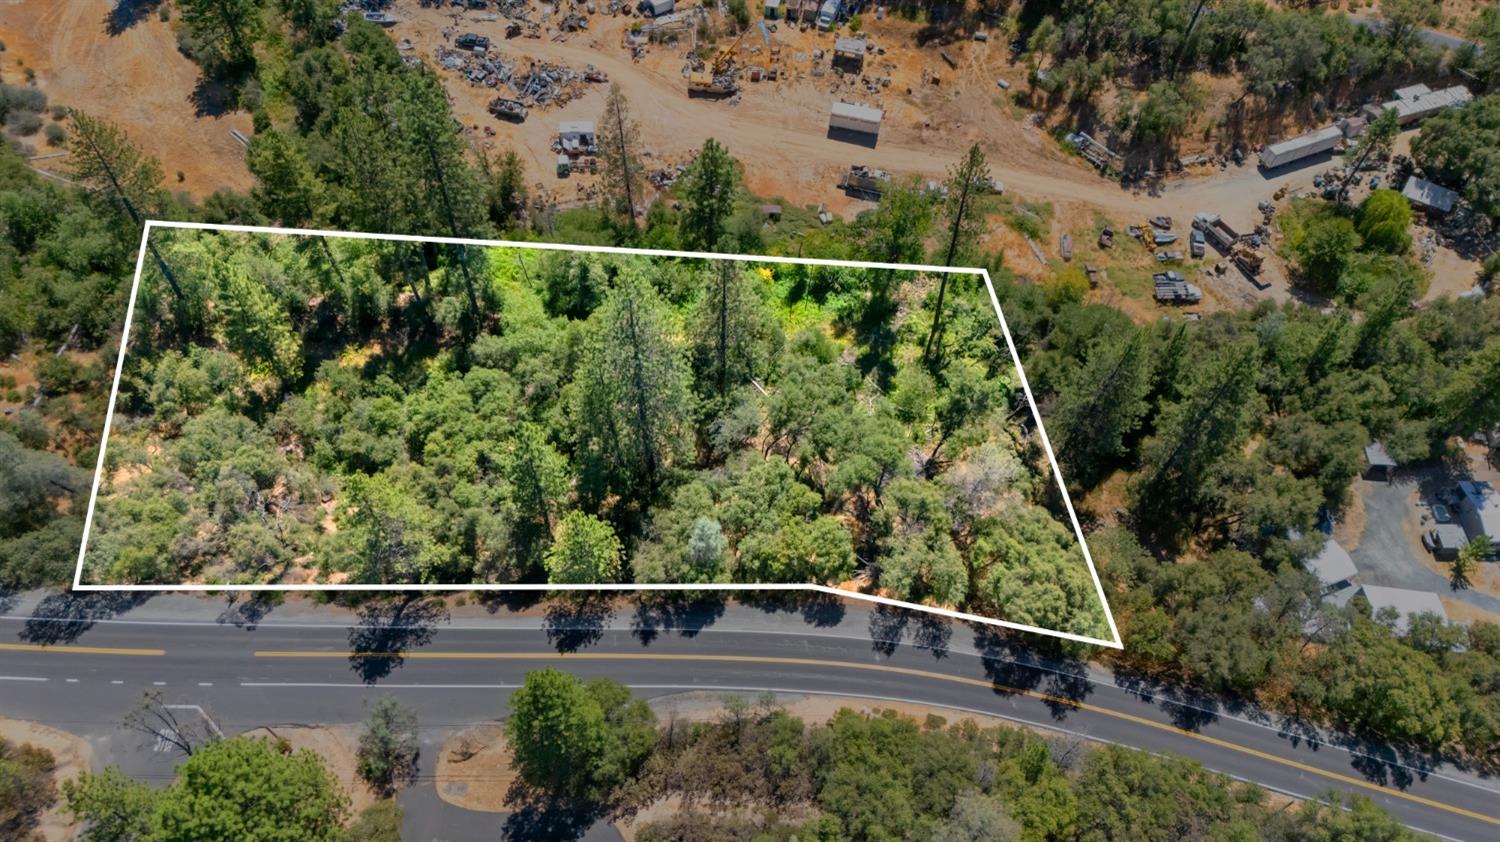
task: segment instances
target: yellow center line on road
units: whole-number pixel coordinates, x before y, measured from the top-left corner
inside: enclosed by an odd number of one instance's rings
[[[1500,827],[1500,817],[1480,813],[1314,766],[1197,732],[1116,710],[1047,693],[1012,687],[988,681],[884,664],[865,664],[825,659],[791,658],[767,656],[622,653],[437,652],[343,652],[288,650],[261,650],[254,653],[255,657],[274,658],[397,658],[417,660],[480,660],[535,661],[585,660],[602,661],[665,661],[743,663],[843,669],[886,673],[978,687],[1067,706],[1170,733],[1327,779]]]
[[[0,643],[0,651],[12,651],[128,656],[165,656],[165,649],[146,649],[59,645],[14,644]]]

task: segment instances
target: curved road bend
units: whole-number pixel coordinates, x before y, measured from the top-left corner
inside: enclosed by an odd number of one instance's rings
[[[740,605],[643,615],[630,606],[547,617],[542,609],[488,611],[479,605],[427,613],[419,607],[360,615],[294,598],[266,613],[226,611],[224,599],[170,595],[139,601],[122,594],[61,595],[25,594],[0,607],[0,714],[44,723],[88,737],[103,762],[133,762],[117,723],[145,689],[161,689],[168,702],[203,706],[229,734],[267,723],[346,723],[359,721],[374,694],[394,694],[416,709],[426,734],[504,716],[508,695],[530,670],[552,665],[586,677],[608,675],[647,697],[690,690],[819,693],[928,704],[992,715],[1097,740],[1191,757],[1216,770],[1291,795],[1309,797],[1334,789],[1365,794],[1413,827],[1454,840],[1500,839],[1500,782],[1381,746],[1365,746],[1255,711],[1183,699],[1075,661],[1043,661],[982,631],[836,601],[811,604],[799,612]]]

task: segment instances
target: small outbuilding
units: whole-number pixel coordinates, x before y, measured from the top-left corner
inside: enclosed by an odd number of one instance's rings
[[[1423,545],[1433,556],[1436,560],[1449,561],[1456,559],[1459,553],[1467,543],[1467,536],[1464,529],[1459,523],[1437,523],[1422,536]]]
[[[1458,193],[1414,175],[1409,177],[1401,192],[1415,208],[1424,212],[1445,215],[1451,212],[1458,203]]]
[[[783,210],[781,204],[763,204],[760,209],[763,216],[768,220],[772,222],[780,222]]]
[[[875,145],[883,118],[883,110],[872,107],[839,101],[835,101],[831,107],[829,126],[829,136],[852,135],[868,145]]]
[[[856,74],[862,72],[867,43],[864,39],[851,37],[837,37],[832,58],[832,66]]]
[[[675,0],[641,0],[636,9],[641,13],[653,17],[660,17],[672,13],[675,8]]]
[[[571,155],[593,154],[597,149],[597,139],[594,123],[586,121],[569,121],[560,123],[558,137],[561,150],[564,154]]]
[[[765,0],[763,8],[763,17],[768,20],[775,20],[782,17],[784,10],[784,5],[783,0]]]
[[[1388,453],[1382,442],[1376,440],[1367,445],[1364,450],[1365,458],[1367,464],[1366,477],[1370,479],[1380,479],[1389,481],[1392,474],[1398,466],[1396,462]]]

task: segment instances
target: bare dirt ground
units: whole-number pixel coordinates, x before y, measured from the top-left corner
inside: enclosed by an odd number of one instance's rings
[[[198,68],[178,51],[172,28],[152,11],[115,36],[107,28],[111,5],[110,0],[0,0],[0,40],[5,41],[5,79],[16,82],[17,59],[36,72],[36,84],[48,95],[50,105],[64,105],[115,121],[164,165],[167,187],[201,198],[219,188],[246,189],[253,183],[244,162],[244,148],[228,134],[231,127],[249,135],[252,123],[247,113],[233,113],[218,117],[199,114],[191,96],[198,82]],[[48,169],[65,170],[66,157],[43,161]],[[184,177],[179,183],[175,173],[180,170]]]
[[[294,751],[306,749],[318,755],[334,778],[344,789],[350,800],[352,814],[356,815],[378,800],[357,774],[357,749],[359,725],[344,725],[313,727],[297,725],[275,725],[261,727],[245,732],[242,736],[284,739]]]
[[[42,814],[38,830],[47,842],[69,842],[76,838],[78,830],[61,804],[61,783],[77,777],[82,771],[91,770],[92,750],[84,738],[34,722],[0,717],[0,737],[18,745],[27,743],[51,752],[56,763],[53,778],[58,787],[59,802]]]
[[[1056,202],[1083,202],[1124,212],[1144,212],[1139,198],[1098,177],[1079,160],[1065,155],[1042,133],[995,104],[1001,93],[997,78],[1023,79],[1023,71],[1007,63],[1003,44],[966,42],[946,47],[960,65],[955,71],[942,62],[935,47],[917,49],[912,43],[916,25],[893,20],[866,20],[865,36],[889,52],[867,57],[865,74],[893,79],[879,95],[869,94],[861,84],[829,74],[814,76],[813,49],[832,50],[834,33],[801,32],[782,24],[770,38],[783,46],[780,81],[743,84],[743,94],[726,100],[688,98],[682,70],[691,37],[676,46],[655,45],[644,59],[635,63],[622,42],[632,17],[591,16],[590,29],[552,40],[556,32],[547,28],[540,39],[504,39],[504,20],[483,20],[484,15],[421,8],[409,0],[398,1],[393,37],[410,39],[415,55],[433,61],[437,47],[466,31],[491,37],[491,54],[511,63],[533,59],[564,63],[580,71],[591,63],[620,85],[641,128],[643,143],[656,161],[681,160],[712,136],[745,164],[748,186],[760,195],[784,195],[800,204],[827,203],[831,211],[844,213],[870,206],[847,199],[836,187],[837,175],[856,162],[906,176],[941,178],[969,144],[978,141],[989,151],[992,171],[1009,188]],[[496,90],[473,85],[445,70],[458,118],[466,125],[494,128],[499,145],[513,144],[526,163],[532,180],[546,187],[559,188],[551,146],[559,121],[597,119],[608,85],[596,85],[562,108],[536,108],[520,127],[496,120],[484,110]],[[879,141],[873,149],[827,138],[828,108],[837,98],[877,105],[887,110]],[[770,51],[757,29],[740,42],[739,54],[744,64],[765,63]],[[922,68],[939,72],[940,84],[922,83]]]
[[[467,810],[486,812],[505,812],[507,793],[519,776],[512,766],[512,756],[505,739],[503,722],[490,722],[471,726],[451,735],[444,741],[437,763],[435,783],[438,795],[445,802]]]

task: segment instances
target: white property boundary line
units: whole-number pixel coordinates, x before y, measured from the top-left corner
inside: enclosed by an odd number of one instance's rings
[[[845,260],[708,253],[704,252],[389,234],[155,220],[148,220],[143,229],[119,350],[73,584],[74,591],[125,592],[382,591],[809,591],[919,611],[962,621],[975,622],[1123,650],[1116,623],[1040,415],[989,274],[985,269]],[[983,278],[1072,526],[1092,578],[1112,639],[1102,639],[821,585],[778,583],[747,584],[733,583],[691,584],[680,583],[630,584],[344,584],[83,584],[83,566],[94,515],[149,238],[154,227],[280,235],[329,237],[555,251],[584,252],[761,263],[786,264],[975,275]]]

